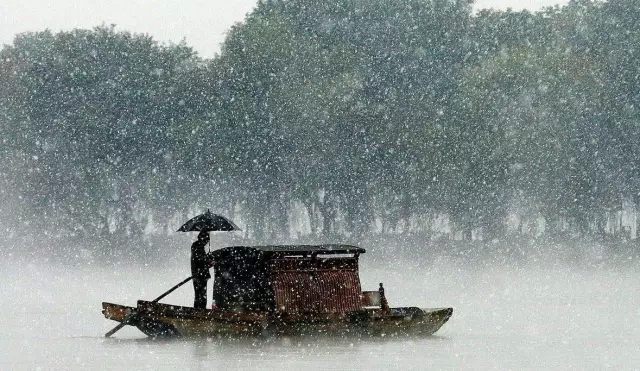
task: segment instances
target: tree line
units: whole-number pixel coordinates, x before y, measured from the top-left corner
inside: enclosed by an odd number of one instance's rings
[[[0,50],[0,224],[9,235],[38,230],[55,237],[115,239],[172,232],[181,221],[207,208],[243,221],[249,235],[258,240],[276,240],[290,235],[291,225],[303,213],[310,237],[355,238],[373,233],[415,233],[469,239],[476,235],[489,239],[509,233],[535,237],[544,221],[544,234],[629,238],[629,233],[612,220],[625,209],[635,210],[640,192],[640,119],[640,7],[637,0],[577,1],[536,12],[484,10],[474,13],[468,0],[264,0],[229,31],[218,56],[202,59],[187,44],[164,45],[145,35],[133,34],[107,26],[54,33],[48,30],[21,34]],[[433,227],[436,220],[447,219],[447,229]]]

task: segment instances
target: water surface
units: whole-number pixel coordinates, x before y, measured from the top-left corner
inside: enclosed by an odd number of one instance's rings
[[[413,370],[436,369],[573,369],[632,368],[640,366],[640,353],[636,350],[640,339],[640,271],[632,264],[623,268],[597,264],[476,262],[445,258],[426,261],[391,259],[378,260],[364,257],[361,271],[363,290],[373,290],[383,281],[390,305],[432,307],[453,306],[455,315],[435,336],[415,339],[292,338],[225,341],[209,339],[151,340],[129,326],[108,340],[101,336],[117,324],[102,317],[100,302],[109,301],[132,305],[140,298],[151,300],[189,275],[188,262],[178,259],[168,267],[126,266],[101,267],[91,264],[72,267],[37,262],[3,263],[0,267],[0,311],[4,314],[0,318],[0,369],[183,369],[347,370],[394,369]],[[162,301],[180,305],[190,305],[193,289],[186,285]]]

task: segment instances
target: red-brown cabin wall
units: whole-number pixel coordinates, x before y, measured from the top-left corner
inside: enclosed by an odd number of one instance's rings
[[[270,260],[269,267],[275,302],[275,311],[289,313],[303,313],[307,312],[322,313],[341,313],[361,309],[361,286],[358,274],[358,259],[354,257],[342,258],[292,257]]]

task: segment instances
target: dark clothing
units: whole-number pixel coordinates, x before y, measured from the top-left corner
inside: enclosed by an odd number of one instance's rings
[[[205,248],[207,241],[202,239],[199,239],[191,245],[191,271],[193,279],[194,293],[194,308],[206,309],[207,289],[207,282],[211,277],[209,270],[210,266]]]
[[[207,293],[207,285],[208,279],[198,279],[194,278],[193,281],[194,291],[195,295],[193,308],[206,309]]]
[[[207,280],[211,278],[210,271],[209,273],[210,263],[209,265],[207,254],[205,250],[206,241],[198,240],[192,244],[191,249],[191,273],[195,280],[196,278],[201,279]]]

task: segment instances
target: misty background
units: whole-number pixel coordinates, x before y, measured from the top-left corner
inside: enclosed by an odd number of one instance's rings
[[[638,11],[636,0],[577,1],[536,12],[483,10],[474,13],[468,1],[271,1],[260,1],[252,12],[229,30],[218,56],[201,59],[187,43],[164,45],[150,37],[105,26],[54,33],[48,30],[22,33],[0,51],[0,223],[5,250],[38,243],[66,255],[101,259],[111,256],[156,254],[178,236],[173,232],[188,218],[209,208],[238,222],[244,233],[221,237],[221,241],[268,243],[288,241],[373,243],[388,246],[407,246],[418,254],[427,241],[441,241],[441,246],[478,241],[526,249],[559,241],[593,242],[608,253],[635,254],[639,186],[638,127]]]
[[[0,328],[0,369],[124,369],[370,369],[377,367],[412,369],[592,369],[637,367],[640,311],[637,223],[638,183],[640,7],[637,0],[578,1],[534,12],[483,10],[459,0],[335,1],[265,0],[226,32],[220,52],[201,57],[188,42],[167,44],[122,25],[60,31],[22,32],[0,50],[0,284]],[[228,342],[210,339],[165,342],[145,339],[139,331],[127,326],[112,340],[101,337],[116,324],[99,313],[102,300],[134,306],[137,299],[151,300],[189,275],[190,234],[175,232],[183,222],[207,209],[233,219],[244,231],[212,234],[212,248],[244,243],[354,243],[367,249],[359,266],[363,290],[374,290],[383,281],[391,306],[454,307],[454,316],[436,335],[425,339],[283,339]],[[191,305],[193,290],[186,286],[167,297],[168,304]]]

